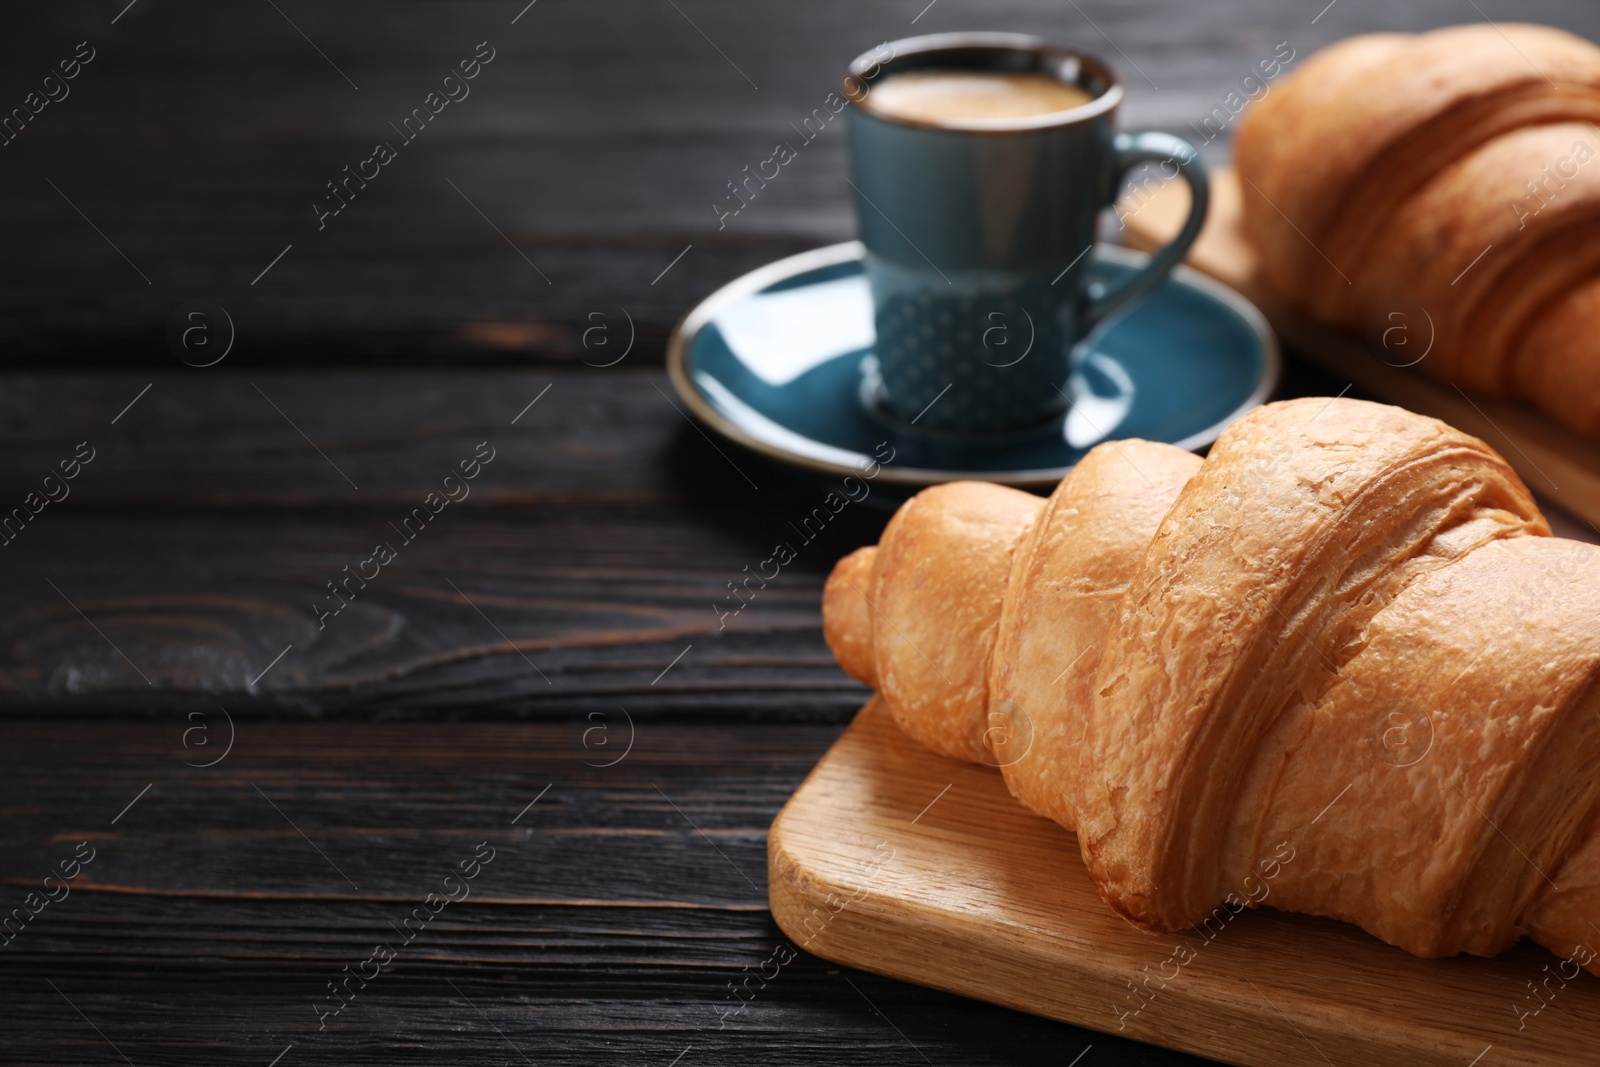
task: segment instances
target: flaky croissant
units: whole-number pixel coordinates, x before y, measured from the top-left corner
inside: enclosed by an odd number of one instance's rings
[[[1245,235],[1260,257],[1263,279],[1292,303],[1316,317],[1374,337],[1391,324],[1405,326],[1408,359],[1432,340],[1419,368],[1468,391],[1529,400],[1580,433],[1600,437],[1600,135],[1600,48],[1571,34],[1541,26],[1481,23],[1418,34],[1377,34],[1349,38],[1315,54],[1269,89],[1241,121],[1236,146]]]
[[[824,590],[824,634],[844,669],[875,689],[909,736],[946,756],[998,765],[1019,800],[1076,833],[1086,867],[1103,899],[1139,926],[1171,931],[1201,924],[1288,843],[1294,861],[1274,866],[1274,906],[1347,920],[1416,955],[1496,954],[1524,934],[1587,965],[1600,941],[1600,773],[1600,547],[1552,537],[1531,496],[1503,459],[1481,441],[1399,408],[1346,399],[1310,398],[1261,406],[1226,430],[1204,462],[1174,447],[1131,439],[1098,445],[1046,500],[994,485],[958,482],[924,490],[898,510],[878,543],[838,563]]]

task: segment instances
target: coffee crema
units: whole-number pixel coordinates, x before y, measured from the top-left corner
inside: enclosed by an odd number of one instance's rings
[[[933,124],[1007,121],[1032,118],[1070,110],[1091,102],[1096,97],[1077,85],[1066,83],[1043,74],[1028,72],[999,72],[946,69],[911,71],[894,75],[873,87],[867,104],[870,109],[888,117]]]

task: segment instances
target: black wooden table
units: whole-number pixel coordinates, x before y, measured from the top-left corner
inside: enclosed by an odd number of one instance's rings
[[[845,59],[884,38],[967,27],[1034,31],[1105,54],[1128,78],[1127,124],[1189,130],[1282,40],[1302,53],[1346,33],[1516,15],[1600,35],[1600,15],[1580,4],[1429,0],[1400,12],[1371,2],[971,2],[743,4],[713,0],[349,3],[74,0],[5,8],[0,23],[0,303],[0,876],[0,942],[0,1062],[109,1064],[502,1063],[510,1064],[1181,1063],[1187,1058],[836,967],[803,953],[747,1005],[731,988],[786,941],[765,908],[765,827],[866,695],[835,667],[820,638],[818,592],[832,560],[882,529],[877,500],[849,509],[725,627],[712,607],[824,489],[706,437],[675,404],[660,363],[675,318],[717,284],[772,258],[850,236],[842,135],[831,129],[720,230],[714,206],[730,181],[827,95]],[[1338,391],[1344,384],[1295,367],[1286,392]],[[418,520],[430,492],[458,497]],[[399,146],[371,175],[375,144]]]

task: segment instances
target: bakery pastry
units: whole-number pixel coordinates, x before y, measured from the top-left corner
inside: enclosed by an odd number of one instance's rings
[[[1525,933],[1565,956],[1600,936],[1600,835],[1595,818],[1600,796],[1600,658],[1600,546],[1554,538],[1526,488],[1492,448],[1435,420],[1364,400],[1309,398],[1261,406],[1227,429],[1204,462],[1170,445],[1117,441],[1094,448],[1047,500],[996,486],[960,483],[925,490],[901,508],[878,544],[841,560],[825,588],[824,634],[847,672],[875,687],[906,734],[945,755],[997,765],[1021,802],[1072,830],[1101,898],[1139,926],[1170,931],[1206,923],[1225,899],[1246,899],[1253,872],[1272,861],[1274,906],[1347,920],[1417,955],[1496,954]]]
[[[1241,119],[1235,150],[1243,197],[1241,227],[1260,257],[1262,276],[1290,302],[1314,316],[1374,336],[1394,313],[1412,318],[1411,329],[1433,342],[1419,368],[1470,392],[1528,399],[1580,433],[1600,437],[1600,130],[1600,48],[1565,31],[1530,25],[1480,23],[1417,34],[1377,34],[1351,38],[1318,52],[1274,85]]]

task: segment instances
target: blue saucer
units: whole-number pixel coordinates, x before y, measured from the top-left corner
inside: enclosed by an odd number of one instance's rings
[[[1211,444],[1229,423],[1270,396],[1280,373],[1278,344],[1258,311],[1236,292],[1181,266],[1153,294],[1104,326],[1080,346],[1070,388],[1074,404],[1059,431],[1023,440],[983,442],[939,437],[901,428],[880,414],[871,401],[876,380],[872,310],[858,242],[847,242],[784,258],[736,279],[699,303],[679,324],[668,344],[668,370],[677,392],[703,422],[736,443],[781,461],[835,476],[858,474],[884,441],[896,451],[876,477],[895,484],[920,486],[960,479],[978,479],[1019,486],[1048,486],[1058,481],[1093,446],[1106,439],[1138,437],[1193,449]],[[1095,250],[1093,271],[1103,281],[1114,282],[1146,261],[1143,253],[1103,244]]]

